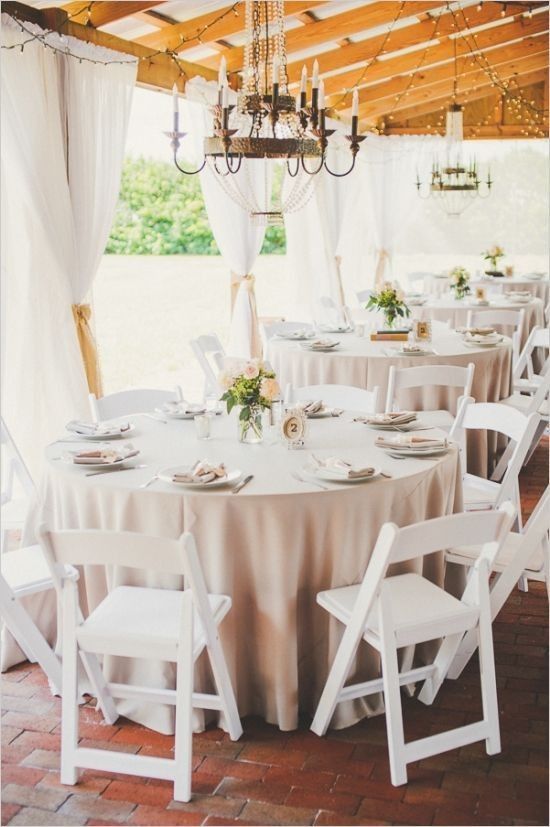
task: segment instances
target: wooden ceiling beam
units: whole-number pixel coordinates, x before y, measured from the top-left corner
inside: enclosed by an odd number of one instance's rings
[[[46,29],[54,28],[63,34],[113,50],[140,58],[138,66],[137,82],[145,86],[170,90],[175,82],[183,92],[185,83],[175,62],[169,55],[163,53],[157,54],[152,50],[132,41],[123,39],[94,28],[69,21],[66,13],[59,8],[38,10],[17,2],[5,1],[2,6],[2,11],[24,21],[34,22]],[[217,79],[217,73],[211,70],[183,60],[178,60],[179,66],[188,78],[200,74],[208,80]]]
[[[201,40],[204,45],[229,37],[245,30],[245,2],[239,2],[233,13],[232,4],[200,16],[179,23],[169,28],[140,37],[135,41],[150,48],[161,49],[168,48],[182,53],[199,45],[196,34],[207,26],[210,27],[201,36]],[[287,6],[287,16],[293,16],[306,11],[320,5],[324,0],[295,0]],[[218,58],[213,59],[214,68],[217,68]]]
[[[501,47],[519,38],[524,38],[523,42],[526,53],[534,47],[531,43],[532,37],[548,31],[548,17],[542,13],[530,19],[523,19],[504,25],[488,29],[476,35],[475,44],[472,36],[458,39],[456,43],[456,53],[463,68],[472,58],[470,50],[483,52],[487,49],[495,50],[487,53],[487,59],[492,63],[498,50],[493,47]],[[370,64],[365,76],[365,82],[371,83],[389,78],[395,78],[405,72],[414,72],[426,53],[424,60],[419,72],[422,77],[429,72],[429,67],[433,64],[448,61],[450,66],[454,63],[455,40],[447,39],[442,43],[430,46],[427,50],[421,49],[414,52]],[[354,70],[329,77],[324,80],[325,92],[328,96],[342,93],[356,84],[362,71],[359,67]],[[360,99],[369,97],[368,86],[359,91]],[[459,73],[465,69],[461,68]]]
[[[145,23],[154,26],[159,29],[166,28],[178,22],[172,18],[157,12],[155,9],[134,13],[133,17]]]
[[[325,52],[320,57],[322,74],[343,68],[359,62],[373,60],[384,46],[384,54],[426,43],[434,35],[434,18],[427,18],[421,22],[393,31],[387,39],[385,34],[356,43],[351,43],[341,48]],[[469,26],[479,26],[500,20],[500,8],[493,4],[485,4],[478,13],[475,6],[465,9],[465,21],[461,14],[456,15],[462,32]],[[437,39],[441,41],[457,31],[453,14],[445,10],[437,20]],[[299,82],[303,60],[294,61],[290,54],[288,71],[290,84]],[[521,28],[523,19],[528,23],[528,19],[521,17],[525,11],[524,5],[518,2],[509,4],[509,14],[515,16]],[[501,28],[508,28],[508,24],[503,24],[503,27],[495,27],[492,31],[496,32]],[[357,68],[357,77],[361,73]]]
[[[443,6],[442,0],[435,0],[435,2],[425,2],[421,0],[414,0],[402,3],[391,0],[384,0],[380,2],[376,2],[316,21],[286,33],[286,49],[288,54],[317,46],[327,42],[337,42],[343,38],[385,23],[391,23],[401,9],[400,19],[404,19],[428,10]],[[236,47],[224,53],[229,71],[238,71],[242,68],[244,57],[244,48]],[[218,67],[219,57],[212,57],[203,59],[200,64],[213,68]],[[287,11],[299,4],[293,2],[287,5]]]
[[[411,119],[432,114],[438,118],[442,112],[445,112],[449,103],[449,96],[445,93],[443,96],[434,98],[432,96],[429,101],[424,104],[417,104],[405,109],[401,109],[396,113],[395,120],[399,123],[403,124]],[[522,88],[536,84],[545,81],[547,77],[547,72],[544,68],[536,71],[514,76],[517,83],[514,83],[514,87]],[[493,96],[501,93],[495,93],[494,89],[489,85],[478,88],[476,92],[473,89],[468,91],[468,103]]]
[[[364,87],[359,90],[359,113],[374,102],[383,99],[395,98],[407,92],[411,94],[416,89],[429,86],[442,81],[453,81],[455,76],[454,60],[449,62],[417,70],[410,75],[399,75],[389,80]],[[499,65],[514,60],[519,60],[532,54],[548,51],[548,41],[546,35],[540,35],[527,40],[502,46],[489,52],[490,65],[500,75]],[[469,56],[463,56],[457,60],[459,98],[463,77],[480,68],[478,63]],[[350,108],[352,95],[342,96],[334,95],[327,99],[327,106],[337,111]]]
[[[360,106],[359,117],[361,123],[375,123],[380,116],[388,117],[391,113],[410,109],[418,104],[421,106],[440,98],[446,98],[450,103],[453,92],[453,79],[449,79],[440,82],[421,86],[410,91],[408,95],[397,100],[392,96],[372,101]],[[549,64],[548,51],[544,50],[537,54],[504,63],[498,66],[498,73],[501,80],[506,81],[517,75],[525,74],[544,69]],[[484,88],[493,89],[492,83],[484,71],[478,69],[469,73],[461,78],[458,94],[458,98],[461,103],[467,103],[469,92]]]
[[[464,139],[527,139],[525,138],[537,139],[537,135],[525,134],[525,127],[521,125],[507,124],[503,125],[497,124],[492,124],[479,127],[475,126],[464,126]],[[426,127],[401,127],[389,127],[384,131],[384,135],[426,135]],[[548,133],[548,125],[541,125],[542,129]]]
[[[71,18],[71,22],[83,24],[98,28],[145,10],[163,6],[164,2],[133,2],[129,0],[122,2],[93,2],[90,10],[86,9],[86,2],[73,2],[66,4],[61,7]]]

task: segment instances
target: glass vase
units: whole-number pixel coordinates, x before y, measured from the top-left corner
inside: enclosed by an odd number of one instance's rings
[[[385,313],[384,316],[385,329],[391,330],[394,328],[397,316],[391,313]]]
[[[250,407],[250,415],[245,419],[242,420],[239,413],[238,426],[239,441],[246,444],[257,444],[262,442],[263,438],[263,433],[262,412],[260,407]]]

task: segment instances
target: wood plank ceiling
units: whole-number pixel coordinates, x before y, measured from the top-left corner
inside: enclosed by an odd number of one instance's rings
[[[385,133],[442,131],[445,107],[452,101],[456,58],[458,72],[457,101],[465,105],[467,134],[489,137],[541,136],[548,133],[548,3],[531,1],[465,0],[458,2],[411,0],[369,0],[290,0],[286,3],[288,72],[291,91],[295,94],[304,62],[310,71],[316,55],[333,115],[349,121],[352,89],[359,88],[361,129],[375,128]],[[221,55],[225,56],[232,84],[238,88],[244,53],[244,0],[231,4],[218,0],[167,2],[72,2],[43,8],[45,4],[31,0],[31,6],[4,1],[3,10],[71,35],[141,57],[137,83],[168,90],[176,80],[182,90],[186,79],[198,75],[215,79]]]

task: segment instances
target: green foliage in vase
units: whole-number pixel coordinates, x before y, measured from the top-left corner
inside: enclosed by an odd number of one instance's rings
[[[106,248],[105,253],[124,255],[219,255],[219,251],[210,227],[198,176],[186,176],[177,171],[172,164],[141,158],[126,158],[123,168],[119,198],[112,229]],[[268,227],[261,253],[268,254],[284,254],[286,249],[284,227]]]
[[[405,304],[403,292],[397,283],[393,284],[389,282],[385,282],[380,291],[371,295],[366,305],[366,310],[377,310],[383,312],[388,325],[392,326],[398,316],[402,318],[410,316],[410,308]]]
[[[457,299],[460,299],[471,293],[471,289],[469,285],[470,277],[470,273],[463,267],[458,266],[451,270],[450,275],[451,280],[450,289],[454,291]]]

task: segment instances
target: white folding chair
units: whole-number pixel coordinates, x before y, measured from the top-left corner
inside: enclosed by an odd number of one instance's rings
[[[460,388],[462,392],[457,401],[457,411],[463,398],[470,397],[475,368],[474,363],[469,363],[467,367],[448,365],[430,365],[401,368],[390,366],[386,402],[386,411],[389,412],[400,409],[397,403],[397,394],[400,390],[413,388],[433,386],[455,387]],[[437,415],[430,418],[430,422],[438,427],[449,429],[454,421],[454,415],[447,411],[437,411]]]
[[[511,526],[515,512],[511,504],[506,502],[497,513],[457,514],[401,528],[389,523],[382,526],[362,583],[318,593],[316,601],[346,627],[310,728],[319,735],[325,734],[337,704],[383,691],[386,710],[386,724],[392,785],[398,786],[407,782],[407,764],[430,756],[485,739],[487,754],[500,752],[500,738],[488,582],[490,568]],[[407,743],[404,736],[400,686],[423,680],[424,684],[418,699],[430,705],[446,675],[464,633],[474,628],[480,640],[480,677],[484,716],[481,721]],[[461,599],[457,599],[417,573],[388,576],[388,566],[414,560],[448,548],[449,537],[460,537],[464,546],[482,542],[483,547]],[[344,686],[362,639],[381,654],[382,678]],[[399,673],[397,649],[443,637],[434,663]]]
[[[522,336],[525,323],[525,309],[515,310],[498,309],[494,310],[481,309],[479,310],[469,310],[467,317],[467,327],[492,326],[498,329],[506,328],[513,328],[512,343],[513,365],[515,365],[519,359]]]
[[[550,325],[550,302],[545,306],[544,311],[545,320],[547,325]]]
[[[7,628],[31,663],[38,663],[48,678],[54,694],[61,694],[62,679],[60,662],[21,601],[25,597],[55,589],[52,577],[40,545],[35,545],[1,554],[1,564],[0,585],[0,614]]]
[[[114,393],[98,398],[93,393],[89,395],[91,413],[94,422],[100,422],[131,414],[148,413],[168,402],[182,400],[182,390],[177,385],[173,391],[153,389],[132,389]]]
[[[434,275],[435,274],[423,271],[415,271],[407,274],[407,279],[410,287],[421,292],[432,292],[432,288],[434,280]]]
[[[523,462],[524,466],[528,463],[541,438],[549,424],[549,409],[550,373],[541,377],[541,382],[533,396],[514,392],[510,397],[500,400],[500,404],[509,406],[528,416],[534,412],[538,415],[538,423],[530,446]],[[511,441],[504,451],[490,479],[500,480],[509,463],[513,450],[513,444]]]
[[[359,304],[362,308],[368,301],[373,294],[373,289],[364,289],[366,290],[356,291],[356,296]]]
[[[26,518],[30,502],[35,494],[35,486],[29,471],[3,419],[0,419],[0,443],[2,450],[2,460],[1,464],[2,478],[2,485],[0,495],[1,519],[1,540],[0,551],[6,550],[7,546],[8,535],[10,531],[22,529]]]
[[[458,442],[462,459],[464,507],[466,511],[474,511],[498,508],[506,500],[512,501],[517,509],[517,520],[520,530],[522,524],[519,486],[518,477],[536,430],[539,418],[536,412],[528,416],[508,406],[498,403],[475,403],[472,397],[463,400],[454,423],[449,434],[449,438]],[[507,468],[500,482],[486,479],[467,473],[466,430],[489,430],[502,434],[515,443]]]
[[[496,574],[490,585],[491,616],[493,621],[509,597],[516,583],[531,580],[546,582],[547,591],[550,596],[550,550],[548,533],[549,527],[550,489],[548,486],[526,524],[522,533],[510,532],[492,565],[492,569]],[[447,675],[452,679],[459,677],[477,647],[477,640],[472,633],[468,631],[461,643]],[[446,551],[446,562],[470,567],[474,566],[481,552],[481,545],[465,547],[458,545]]]
[[[379,391],[378,385],[371,391],[351,386],[331,384],[296,387],[289,383],[285,389],[284,402],[288,405],[300,402],[319,400],[324,402],[327,406],[365,413],[376,413]]]
[[[323,296],[318,300],[323,318],[321,323],[338,326],[346,326],[351,325],[351,314],[349,308],[344,305],[338,305],[331,297]]]
[[[226,355],[225,350],[217,335],[213,334],[204,334],[190,341],[190,345],[199,363],[204,375],[205,381],[205,396],[214,396],[218,397],[222,395],[223,391],[218,382],[218,375],[223,367],[223,362]]]
[[[536,326],[532,330],[513,370],[513,384],[514,390],[524,393],[535,393],[542,380],[543,376],[550,372],[550,358],[548,354],[550,350],[550,330]],[[535,369],[533,358],[536,352],[540,355],[542,350],[541,362],[545,364],[539,374]]]
[[[41,525],[39,536],[63,604],[63,663],[61,783],[73,785],[77,783],[78,767],[173,780],[175,800],[189,801],[191,791],[192,707],[216,709],[223,713],[231,739],[236,740],[242,735],[242,729],[217,627],[231,607],[231,597],[207,593],[193,537],[186,533],[176,540],[142,535],[129,532],[83,531],[51,532]],[[112,683],[106,684],[105,690],[109,698],[132,698],[175,706],[175,758],[168,759],[78,747],[78,691],[77,658],[79,654],[95,659],[99,654],[159,660],[176,663],[176,690]],[[118,585],[84,620],[79,608],[77,583],[79,575],[74,566],[110,566],[114,565],[182,576],[187,591]],[[205,648],[208,654],[218,694],[193,693],[194,662]]]

